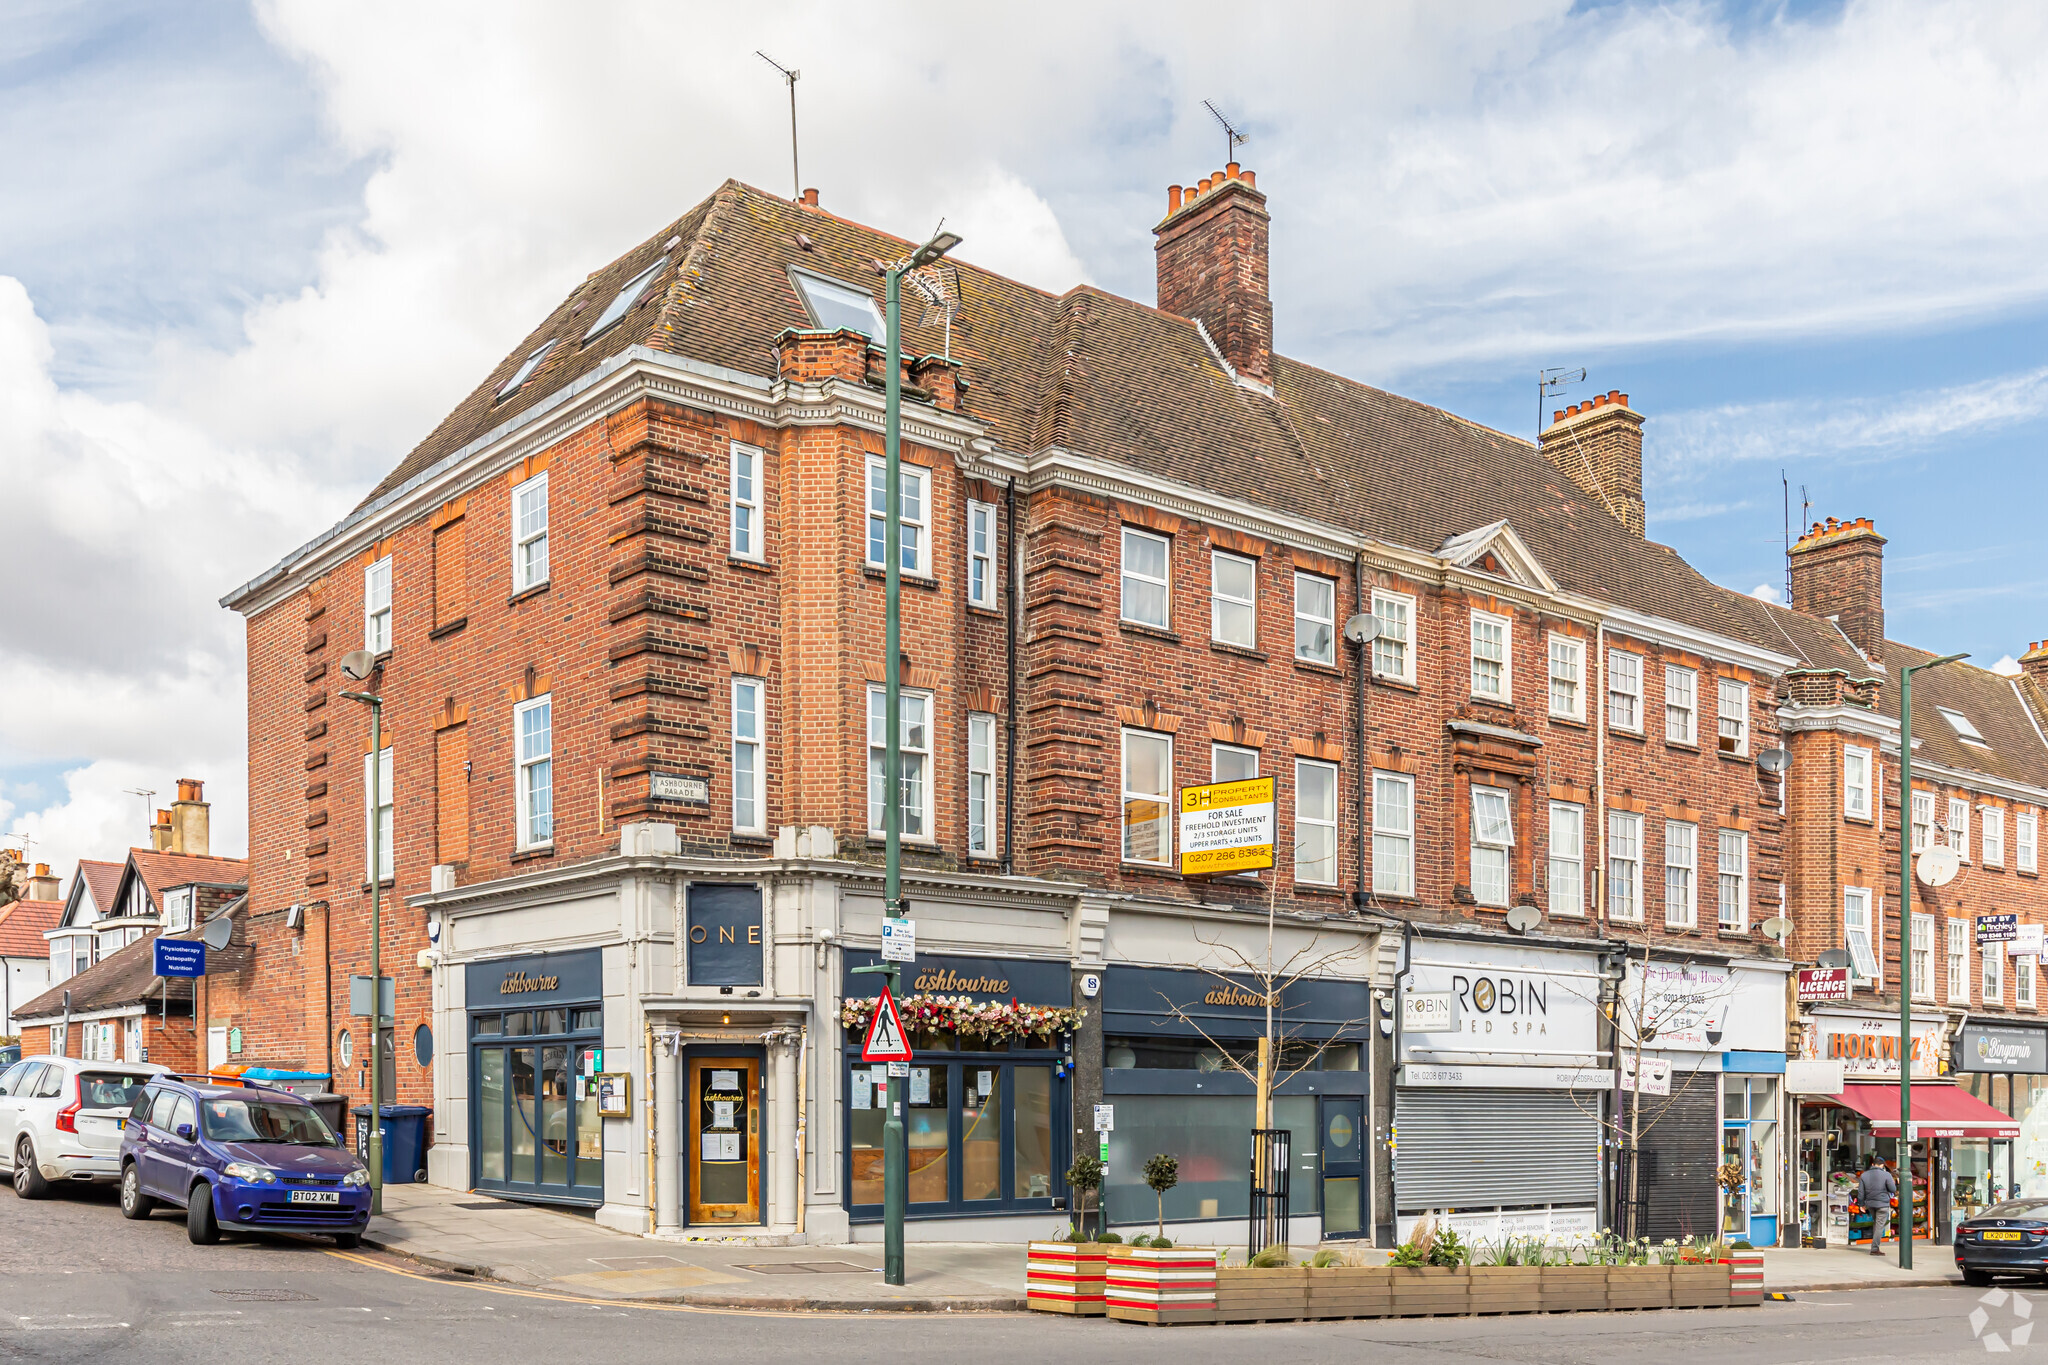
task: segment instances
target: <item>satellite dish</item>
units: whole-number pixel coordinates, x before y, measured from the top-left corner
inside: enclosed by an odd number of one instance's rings
[[[1760,926],[1763,933],[1768,937],[1781,942],[1788,938],[1793,926],[1792,921],[1782,916],[1773,916]]]
[[[1940,887],[1946,885],[1958,875],[1961,860],[1954,849],[1938,845],[1927,848],[1916,858],[1916,874],[1921,882],[1931,887]]]
[[[215,950],[224,949],[230,941],[233,927],[230,919],[223,917],[209,922],[202,933],[202,940],[208,948]]]
[[[1357,613],[1348,618],[1343,627],[1343,636],[1350,644],[1362,646],[1377,638],[1378,630],[1377,616],[1370,613]]]
[[[1817,960],[1817,966],[1833,969],[1846,968],[1850,966],[1850,955],[1847,949],[1837,949],[1825,950],[1819,954]]]
[[[353,650],[344,655],[340,662],[340,669],[344,676],[353,681],[359,682],[367,679],[374,670],[375,664],[375,657],[368,649]]]
[[[1518,906],[1509,910],[1506,916],[1506,922],[1509,928],[1517,932],[1525,933],[1541,922],[1542,914],[1538,909],[1530,906]]]
[[[1761,751],[1757,756],[1756,764],[1765,773],[1778,774],[1785,772],[1789,767],[1791,757],[1788,750],[1781,748],[1772,748]]]

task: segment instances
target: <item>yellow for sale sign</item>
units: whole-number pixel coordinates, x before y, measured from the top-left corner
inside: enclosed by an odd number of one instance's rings
[[[1180,869],[1183,875],[1210,875],[1273,868],[1275,841],[1275,779],[1262,778],[1182,788],[1180,792]]]

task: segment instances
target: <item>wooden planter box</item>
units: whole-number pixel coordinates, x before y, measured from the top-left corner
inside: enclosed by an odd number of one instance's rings
[[[1216,1273],[1215,1306],[1216,1320],[1230,1322],[1296,1320],[1308,1316],[1308,1269],[1300,1267],[1251,1268],[1220,1268]]]
[[[1391,1271],[1385,1267],[1330,1267],[1306,1270],[1307,1317],[1321,1319],[1389,1316],[1392,1311]]]
[[[1083,1316],[1102,1316],[1105,1311],[1105,1271],[1110,1244],[1032,1241],[1027,1246],[1027,1305],[1033,1310]]]
[[[1192,1247],[1153,1248],[1110,1245],[1102,1294],[1103,1308],[1112,1319],[1156,1325],[1217,1322],[1218,1266],[1222,1255],[1216,1248]]]
[[[1722,1307],[1729,1305],[1729,1266],[1718,1262],[1702,1264],[1679,1264],[1671,1267],[1671,1306],[1677,1308]]]
[[[1756,1306],[1762,1302],[1764,1257],[1760,1251],[1737,1251],[1730,1252],[1730,1258],[1722,1263],[1729,1272],[1729,1303],[1736,1306]]]
[[[1539,1269],[1545,1312],[1605,1311],[1608,1307],[1606,1266],[1547,1266]]]
[[[1608,1309],[1656,1309],[1671,1307],[1672,1266],[1657,1265],[1606,1266]]]
[[[1390,1267],[1388,1271],[1390,1281],[1392,1313],[1396,1316],[1463,1314],[1472,1312],[1469,1268],[1427,1267]]]
[[[1543,1312],[1542,1268],[1532,1266],[1475,1266],[1469,1268],[1470,1288],[1470,1311],[1477,1314]]]

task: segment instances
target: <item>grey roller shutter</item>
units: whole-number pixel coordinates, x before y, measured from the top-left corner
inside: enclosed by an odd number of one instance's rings
[[[1644,1127],[1638,1177],[1644,1197],[1642,1234],[1655,1240],[1715,1235],[1718,1229],[1720,1195],[1715,1173],[1719,1164],[1718,1073],[1701,1072],[1695,1080],[1682,1073],[1673,1074],[1673,1094],[1668,1097],[1644,1097],[1642,1123]],[[1621,1095],[1622,1113],[1618,1121],[1626,1129],[1628,1096]]]
[[[1600,1189],[1599,1091],[1582,1092],[1576,1101],[1570,1092],[1505,1089],[1417,1089],[1399,1089],[1396,1104],[1395,1199],[1401,1213],[1449,1207],[1596,1203]]]

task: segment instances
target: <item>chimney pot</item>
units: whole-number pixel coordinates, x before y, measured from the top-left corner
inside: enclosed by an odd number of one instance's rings
[[[806,206],[814,208],[819,207],[819,190],[815,188],[807,188],[802,191],[801,202]]]
[[[1182,204],[1183,187],[1177,184],[1168,186],[1168,213],[1170,214],[1179,210]]]
[[[1625,407],[1629,405],[1629,395],[1624,393],[1619,395],[1619,401],[1620,405]]]
[[[1255,174],[1250,171],[1243,171],[1240,178],[1247,187],[1256,188]]]
[[[37,863],[35,866],[35,875],[38,877],[47,877],[50,873],[50,866],[46,863]]]
[[[1612,402],[1624,402],[1619,389],[1609,390],[1606,396],[1607,401]]]
[[[1239,178],[1241,169],[1240,163],[1231,162],[1226,164],[1225,174],[1228,179],[1234,180]]]
[[[1210,184],[1209,178],[1205,176],[1200,179],[1197,187],[1199,193],[1205,193],[1209,190]]]
[[[1554,410],[1554,422],[1561,422],[1566,415],[1565,410]]]

